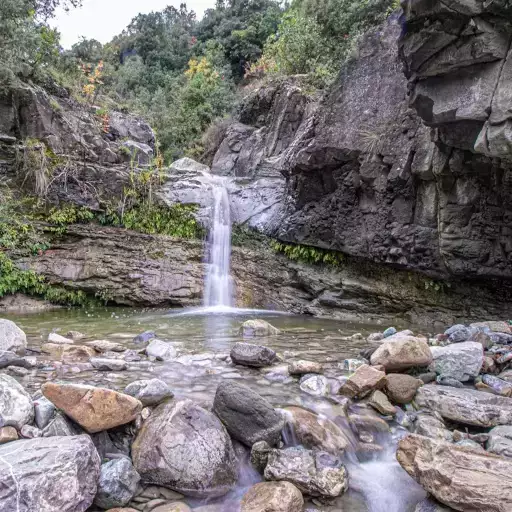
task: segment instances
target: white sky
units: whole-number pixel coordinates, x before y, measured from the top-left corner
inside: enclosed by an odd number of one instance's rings
[[[106,43],[123,30],[137,14],[161,10],[168,5],[178,6],[185,0],[83,0],[82,8],[74,9],[67,13],[61,10],[57,11],[57,16],[50,21],[50,25],[57,28],[61,34],[61,45],[67,50],[83,36],[89,39],[96,39],[102,43]],[[186,1],[188,9],[194,10],[199,18],[207,8],[214,7],[216,0],[190,0]]]

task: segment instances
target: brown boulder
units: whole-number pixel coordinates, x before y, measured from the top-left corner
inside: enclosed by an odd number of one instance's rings
[[[291,482],[282,481],[278,482],[264,482],[256,484],[249,489],[244,496],[241,503],[241,512],[301,512],[303,507],[304,501],[301,493]]]
[[[450,443],[412,434],[399,441],[397,453],[397,460],[406,471],[440,502],[458,511],[475,512],[510,512],[512,508],[512,460],[493,455],[481,450],[456,446]]]
[[[388,341],[381,344],[371,356],[371,365],[382,365],[386,371],[399,371],[418,366],[422,367],[430,364],[432,360],[432,354],[430,348],[426,342],[422,339],[411,336],[405,336],[393,341]]]
[[[41,348],[42,351],[51,355],[51,356],[61,360],[65,363],[87,362],[92,357],[96,356],[96,351],[91,347],[79,345],[71,345],[50,343],[46,343]]]
[[[42,385],[42,392],[55,406],[79,424],[90,433],[95,433],[128,423],[135,419],[142,409],[142,402],[130,396],[109,389],[77,384],[62,384],[49,382]]]
[[[380,413],[384,415],[396,415],[396,407],[391,404],[387,397],[383,392],[379,390],[375,390],[372,394],[370,398],[368,404]]]
[[[384,372],[375,369],[365,364],[357,368],[357,369],[340,389],[340,393],[351,398],[362,398],[367,395],[373,390],[383,388],[386,382],[386,376]]]
[[[386,392],[391,401],[397,404],[406,404],[411,402],[415,395],[418,388],[424,384],[421,380],[406,374],[388,374],[386,377]]]

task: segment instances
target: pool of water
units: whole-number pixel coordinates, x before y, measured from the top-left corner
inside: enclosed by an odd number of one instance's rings
[[[211,406],[217,385],[223,379],[239,379],[266,398],[277,408],[293,404],[307,407],[334,420],[340,416],[340,407],[332,400],[307,394],[300,389],[298,380],[287,376],[284,371],[290,361],[304,359],[322,362],[326,376],[335,379],[347,375],[342,366],[344,359],[355,357],[368,343],[365,339],[369,333],[382,330],[383,326],[355,324],[304,316],[294,316],[270,312],[240,311],[219,308],[206,312],[201,310],[177,311],[104,308],[91,310],[61,310],[25,315],[10,314],[5,316],[16,322],[27,334],[29,348],[42,364],[27,375],[17,379],[30,391],[36,391],[46,380],[62,380],[103,386],[122,391],[127,384],[137,379],[157,377],[167,382],[177,397],[190,398],[207,407]],[[403,431],[395,425],[392,434],[379,441],[385,449],[371,460],[362,463],[353,456],[347,458],[351,487],[349,492],[332,504],[308,503],[310,510],[365,512],[397,512],[413,510],[415,504],[424,494],[398,465],[394,457],[394,444]],[[153,330],[160,339],[173,343],[177,351],[177,359],[165,362],[153,362],[146,359],[130,362],[127,371],[95,371],[87,362],[64,364],[39,351],[51,331],[64,335],[70,330],[79,331],[87,337],[75,343],[104,339],[124,344],[128,349],[141,350],[146,345],[133,343],[134,337],[144,331]],[[263,318],[281,330],[281,335],[255,338],[253,342],[271,347],[282,357],[283,362],[267,369],[252,369],[231,364],[227,356],[234,343],[243,339],[240,333],[240,326],[245,320],[256,317]],[[245,460],[240,467],[241,479],[236,490],[221,501],[216,510],[236,511],[241,496],[246,489],[261,478]],[[204,503],[191,502],[195,507]]]

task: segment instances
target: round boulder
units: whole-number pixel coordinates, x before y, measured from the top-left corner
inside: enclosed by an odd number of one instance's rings
[[[194,497],[211,497],[222,496],[235,486],[238,477],[236,458],[230,438],[225,428],[216,416],[189,400],[170,400],[159,405],[144,424],[132,446],[133,464],[144,482],[164,486],[186,495]]]
[[[418,388],[424,384],[421,380],[406,374],[388,374],[386,377],[386,392],[391,401],[397,404],[406,404],[411,402],[415,395]]]
[[[253,486],[247,491],[242,500],[241,507],[241,512],[301,512],[303,507],[304,501],[301,492],[292,483],[284,482],[265,482],[259,483]]]
[[[267,347],[258,345],[241,342],[237,342],[233,346],[230,353],[230,356],[234,363],[245,366],[256,367],[258,368],[268,366],[274,363],[277,359],[277,354],[271,349]]]
[[[422,339],[411,336],[403,336],[394,340],[386,341],[380,345],[377,349],[371,356],[371,363],[373,366],[378,365],[382,365],[386,371],[399,371],[418,366],[422,367],[430,364],[432,360],[432,356],[429,345]]]
[[[129,395],[134,397],[141,401],[144,406],[149,406],[156,405],[168,398],[173,398],[173,393],[167,384],[161,380],[156,378],[152,379],[135,381],[131,383],[125,388],[124,392]]]
[[[101,466],[100,476],[98,484],[98,490],[94,502],[98,507],[106,509],[124,506],[132,499],[137,489],[140,477],[135,469],[129,459],[125,458],[110,460]]]

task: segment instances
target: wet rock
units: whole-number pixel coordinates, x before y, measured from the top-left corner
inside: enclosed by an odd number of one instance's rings
[[[13,322],[6,319],[0,319],[0,351],[4,351],[13,352],[17,354],[24,354],[27,345],[26,334]]]
[[[396,407],[391,404],[388,399],[386,395],[381,391],[375,390],[370,397],[368,402],[370,406],[371,406],[380,413],[387,416],[394,416],[396,412]]]
[[[30,439],[37,438],[42,436],[42,432],[39,428],[29,425],[25,425],[21,428],[20,433],[21,437],[25,438],[26,439]]]
[[[124,352],[126,348],[125,346],[119,343],[113,342],[106,340],[96,340],[85,343],[91,347],[98,352]]]
[[[230,356],[234,363],[246,366],[259,367],[269,366],[277,360],[277,354],[271,349],[264,346],[240,342],[236,342],[233,346],[230,353]]]
[[[186,503],[182,502],[174,502],[170,503],[167,503],[157,506],[155,508],[147,509],[153,512],[192,512],[192,510]]]
[[[379,332],[376,332],[371,334],[367,337],[367,341],[370,342],[376,342],[381,341],[384,337],[383,333]]]
[[[97,489],[97,483],[100,471],[100,459],[89,436],[73,436],[71,437],[55,437],[16,441],[0,447],[0,501],[2,509],[6,511],[29,512],[43,511],[48,512],[84,512],[92,505]]]
[[[311,395],[316,396],[324,396],[328,394],[330,390],[329,380],[322,375],[311,375],[307,374],[300,379],[300,389],[305,392]]]
[[[34,418],[34,409],[31,397],[19,383],[13,378],[7,375],[0,375],[0,426],[12,426],[19,430],[26,424],[31,423]]]
[[[290,482],[283,481],[281,482],[264,482],[256,484],[250,488],[242,498],[241,507],[241,512],[301,512],[303,507],[304,501],[301,492]]]
[[[144,343],[146,343],[150,341],[155,338],[156,338],[156,336],[155,332],[151,331],[145,331],[135,337],[134,336],[133,342],[137,344]]]
[[[451,377],[446,376],[442,375],[439,375],[436,379],[437,384],[444,386],[448,386],[458,388],[462,388],[464,387],[463,383]]]
[[[364,365],[368,365],[369,361],[366,359],[359,359],[352,358],[348,359],[345,359],[342,366],[343,370],[350,372],[354,372],[359,368]]]
[[[471,425],[485,427],[512,424],[512,399],[470,389],[461,389],[432,385],[425,385],[418,390],[414,401],[418,407],[432,410],[439,413],[443,418],[467,425]]]
[[[77,425],[71,422],[63,413],[57,412],[52,420],[51,419],[47,426],[43,428],[42,433],[43,437],[68,436],[73,436],[78,435],[83,433],[83,430]]]
[[[129,395],[134,397],[139,400],[145,406],[157,405],[164,400],[174,396],[168,385],[160,379],[151,379],[147,380],[141,380],[132,382],[125,388],[124,392]]]
[[[95,505],[105,509],[124,506],[132,499],[136,492],[140,480],[139,476],[129,459],[121,458],[104,463],[101,467],[97,493],[94,501]]]
[[[365,443],[375,443],[377,437],[381,434],[387,434],[391,431],[388,423],[374,413],[374,415],[370,414],[374,412],[371,410],[367,411],[363,411],[362,414],[349,414],[349,420],[352,427],[361,441]]]
[[[142,404],[135,398],[109,389],[77,384],[61,384],[48,382],[42,386],[43,393],[54,405],[79,424],[90,433],[106,430],[133,421],[142,409]]]
[[[10,366],[16,366],[26,368],[31,368],[32,366],[29,361],[25,358],[21,357],[13,352],[8,351],[0,352],[0,369]]]
[[[279,334],[280,330],[276,328],[266,321],[261,319],[252,319],[244,322],[240,329],[240,333],[245,337],[269,336],[273,336]]]
[[[132,446],[133,464],[144,482],[162,485],[186,495],[198,497],[208,497],[222,496],[234,486],[237,480],[236,457],[228,434],[225,428],[216,416],[188,400],[173,400],[160,404],[144,424]]]
[[[480,343],[472,341],[468,341],[442,347],[431,347],[433,360],[429,367],[430,371],[435,371],[437,375],[442,375],[446,377],[450,377],[459,381],[465,382],[478,376],[482,366],[483,360],[483,348]]]
[[[414,425],[416,434],[436,439],[446,440],[451,442],[453,439],[453,433],[445,427],[446,426],[442,420],[432,415],[421,413],[417,415]]]
[[[495,392],[500,395],[508,397],[512,397],[512,383],[508,382],[493,375],[486,374],[482,376],[482,382],[491,388]]]
[[[386,374],[367,365],[361,365],[349,378],[340,390],[340,393],[351,398],[362,398],[369,394],[373,389],[381,389],[386,384]]]
[[[419,387],[423,385],[422,381],[409,375],[403,374],[388,374],[386,377],[386,392],[391,401],[397,404],[406,404],[411,402]]]
[[[340,459],[334,455],[324,452],[316,452],[299,448],[289,448],[282,450],[273,450],[269,453],[267,465],[264,471],[264,476],[266,480],[288,481],[295,485],[300,491],[311,496],[317,496],[333,498],[342,495],[348,488],[348,477],[347,472]]]
[[[298,443],[308,449],[325,451],[334,454],[338,454],[344,451],[349,444],[342,430],[332,421],[326,417],[319,415],[297,406],[285,407],[286,414],[287,428],[290,428]]]
[[[71,330],[66,333],[66,337],[72,340],[78,340],[82,339],[86,337],[85,334],[82,333],[77,331]]]
[[[127,362],[123,360],[94,357],[89,360],[94,368],[100,371],[122,371],[128,368]]]
[[[290,375],[302,375],[312,373],[322,374],[322,365],[316,362],[303,360],[295,361],[288,364],[288,370]]]
[[[392,327],[390,327],[383,331],[383,334],[382,332],[383,338],[387,338],[397,333],[397,332],[396,328]]]
[[[512,481],[510,477],[512,470],[512,460],[494,455],[481,450],[475,450],[412,434],[401,440],[397,450],[397,460],[406,471],[428,492],[441,502],[457,510],[474,510],[477,503],[477,509],[495,512],[505,512],[512,509]]]
[[[264,441],[260,441],[253,444],[251,450],[250,457],[250,461],[253,466],[262,474],[268,462],[268,454],[272,451],[272,447],[268,443]]]
[[[414,512],[452,512],[453,509],[446,507],[442,505],[430,498],[426,498],[415,506]]]
[[[405,336],[394,341],[384,341],[371,356],[371,365],[383,365],[386,371],[390,371],[405,370],[417,366],[428,366],[432,360],[432,355],[429,346],[424,340],[410,336]]]
[[[258,441],[265,441],[273,446],[279,442],[284,423],[283,416],[272,407],[270,403],[248,387],[238,382],[225,380],[219,384],[216,393],[213,406],[213,411],[226,427],[231,437],[250,447]]]
[[[0,430],[0,445],[3,444],[13,441],[18,440],[18,434],[15,428],[10,426],[5,426],[7,427],[1,427]]]
[[[68,344],[72,345],[74,342],[73,340],[62,336],[54,332],[53,332],[48,335],[48,342],[54,344],[60,345],[64,345]]]
[[[51,343],[46,343],[41,346],[42,352],[49,354],[53,357],[60,360],[65,363],[86,362],[92,357],[96,355],[95,350],[91,347],[76,345],[57,344]]]
[[[149,357],[153,357],[158,360],[165,361],[170,360],[175,358],[177,354],[175,347],[171,343],[167,342],[157,339],[153,339],[146,348],[146,353]]]
[[[489,438],[487,442],[486,449],[490,452],[494,453],[501,456],[512,457],[512,425],[505,425],[494,427],[489,433]]]

